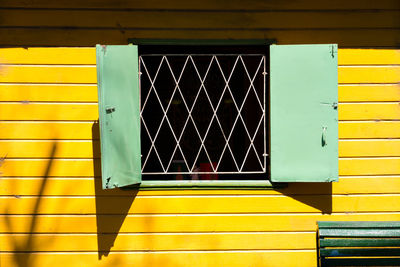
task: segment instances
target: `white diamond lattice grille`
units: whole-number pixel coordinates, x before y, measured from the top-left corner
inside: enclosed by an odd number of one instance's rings
[[[184,55],[166,54],[162,55],[153,54],[149,55],[141,55],[139,59],[140,64],[142,159],[142,174],[224,174],[247,173],[266,173],[266,64],[265,55],[251,54],[188,54]]]

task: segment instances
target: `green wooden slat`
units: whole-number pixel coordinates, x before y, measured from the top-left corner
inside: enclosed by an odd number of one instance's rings
[[[346,238],[342,239],[320,239],[320,247],[382,247],[399,246],[400,248],[400,239],[384,238],[385,239],[369,238],[358,239],[352,238]]]
[[[319,228],[371,228],[400,228],[400,221],[318,221],[317,223]]]
[[[400,229],[319,229],[319,236],[322,237],[400,237]]]
[[[330,182],[338,180],[338,121],[337,104],[338,100],[337,57],[337,45],[331,44],[327,45],[270,45],[270,155],[271,181],[276,182]]]
[[[138,47],[133,45],[117,46],[105,46],[97,45],[96,49],[97,59],[100,131],[101,143],[101,155],[102,183],[103,189],[121,187],[129,185],[136,184],[141,182],[141,158],[140,135],[140,109],[138,75]]]
[[[320,249],[320,256],[325,257],[336,257],[357,256],[400,256],[400,249],[398,248],[374,248],[344,249],[326,249],[322,248],[324,249]]]
[[[329,258],[327,259],[322,259],[321,261],[321,265],[324,266],[400,266],[400,258],[353,258],[343,259]]]

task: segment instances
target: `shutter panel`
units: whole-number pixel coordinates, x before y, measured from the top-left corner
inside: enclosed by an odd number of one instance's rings
[[[271,181],[276,182],[329,182],[338,180],[338,118],[337,105],[338,101],[337,90],[337,45],[331,44],[327,45],[270,45],[270,147]]]
[[[138,75],[138,47],[133,45],[119,46],[105,46],[97,45],[96,50],[97,60],[99,110],[101,149],[102,183],[103,189],[119,187],[129,185],[141,183],[141,159],[140,136],[140,105]]]

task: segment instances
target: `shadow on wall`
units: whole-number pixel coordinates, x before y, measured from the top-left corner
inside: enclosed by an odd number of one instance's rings
[[[101,160],[93,159],[94,169],[94,179],[96,211],[97,236],[98,250],[98,259],[101,260],[103,256],[108,256],[120,231],[120,229],[124,221],[137,194],[138,190],[130,190],[128,195],[120,189],[110,189],[104,190],[102,189],[101,168]],[[93,155],[99,155],[100,147],[100,142],[93,142],[99,139],[99,125],[97,121],[92,127]]]
[[[278,188],[275,190],[286,196],[294,199],[298,201],[315,209],[323,214],[332,214],[332,183],[288,183],[288,186],[284,188]]]
[[[35,266],[35,254],[29,253],[18,253],[21,252],[26,252],[35,251],[35,237],[34,233],[36,232],[39,225],[38,220],[38,213],[41,207],[42,198],[45,191],[48,180],[49,175],[52,167],[55,154],[56,154],[57,144],[53,143],[49,157],[49,161],[47,165],[44,173],[42,177],[42,181],[40,185],[38,193],[35,195],[37,199],[32,210],[28,213],[32,214],[31,221],[27,230],[27,235],[22,242],[18,239],[14,238],[12,234],[9,234],[9,241],[12,247],[13,254],[13,258],[16,266],[21,267],[28,267]],[[14,229],[9,217],[5,215],[5,224],[8,232],[13,233]],[[5,207],[5,214],[9,214],[8,210],[13,207]]]

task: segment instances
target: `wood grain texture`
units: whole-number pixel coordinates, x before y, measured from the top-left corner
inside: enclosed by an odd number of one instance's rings
[[[57,66],[41,65],[37,66],[33,65],[3,65],[0,70],[0,82],[9,83],[58,83],[62,84],[67,83],[76,83],[93,84],[97,82],[96,66]]]
[[[44,47],[40,48],[30,47],[24,48],[0,48],[0,62],[3,64],[23,64],[46,65],[52,64],[61,65],[96,65],[95,51],[95,47],[76,47],[72,48],[54,47]],[[400,52],[396,49],[344,49],[340,48],[338,51],[338,64],[343,66],[346,65],[387,65],[400,64]]]
[[[0,29],[0,36],[8,36],[0,39],[0,46],[7,47],[34,46],[38,47],[43,46],[49,46],[88,47],[98,44],[115,44],[126,45],[129,38],[146,39],[219,39],[223,40],[230,39],[274,39],[280,44],[317,44],[336,43],[343,48],[377,48],[396,48],[400,40],[400,30],[396,29],[330,29],[326,30],[320,29],[291,29],[287,30],[271,29],[221,29],[217,30],[203,29],[165,29],[161,30],[135,29],[111,29],[105,28],[101,29],[71,28],[48,28],[44,27],[36,28],[25,28],[5,27]],[[51,35],[51,39],[46,37]]]
[[[3,0],[0,7],[7,8],[11,7],[34,8],[79,8],[83,9],[87,8],[108,9],[178,9],[185,10],[198,9],[203,10],[207,9],[216,10],[226,10],[228,9],[225,1],[215,1],[209,0],[200,2],[192,1],[187,2],[183,1],[170,1],[169,3],[159,0],[153,0],[144,2],[136,0],[120,0],[116,2],[108,0],[99,0],[82,3],[77,0],[70,1],[62,0],[55,2],[50,2],[47,0],[37,0],[28,2],[21,0]],[[258,0],[252,0],[245,3],[239,0],[234,0],[229,2],[229,9],[236,10],[257,10],[261,9],[274,10],[360,10],[371,9],[375,10],[390,9],[400,9],[399,1],[393,0],[383,0],[378,2],[373,0],[360,0],[352,1],[340,0],[333,2],[325,0],[321,1],[313,0],[302,1],[299,5],[299,2],[284,2],[280,3]]]
[[[98,124],[94,124],[94,122],[25,122],[20,121],[16,122],[0,122],[0,139],[87,139],[99,139],[98,130]]]
[[[46,174],[48,177],[87,177],[100,176],[100,160],[84,159],[6,159],[0,168],[0,170],[4,176],[17,177],[40,177]],[[352,175],[356,176],[363,175],[395,175],[400,174],[400,157],[386,158],[379,157],[377,158],[345,158],[339,159],[339,175]]]
[[[276,10],[264,11],[264,10],[248,12],[244,10],[240,12],[234,11],[197,11],[193,10],[179,11],[139,10],[130,10],[126,11],[116,10],[91,10],[79,9],[72,10],[34,9],[0,9],[0,15],[5,14],[0,22],[0,27],[63,27],[86,28],[153,29],[245,29],[327,29],[384,28],[399,28],[400,24],[398,18],[400,11],[396,10],[366,11],[333,11],[329,12],[311,11],[282,11]],[[55,19],[48,20],[49,16]]]
[[[198,250],[233,250],[288,249],[315,249],[316,245],[315,240],[315,233],[311,232],[303,233],[294,233],[286,232],[272,233],[259,232],[251,233],[198,233],[176,234],[171,233],[153,234],[120,234],[114,239],[114,234],[88,234],[84,235],[74,234],[37,234],[29,236],[29,234],[0,234],[0,241],[3,245],[2,252],[24,252],[27,248],[23,245],[29,238],[32,245],[32,251],[40,252],[49,251],[97,251],[103,247],[106,247],[107,243],[113,242],[113,246],[110,251],[154,251],[177,250],[187,251]]]
[[[93,140],[0,140],[0,155],[7,155],[7,159],[20,158],[49,158],[53,147],[56,146],[55,153],[51,156],[54,158],[100,158],[100,142],[97,140],[91,141]],[[400,139],[367,139],[361,140],[353,139],[351,140],[343,140],[339,141],[339,157],[377,157],[400,156]]]
[[[169,252],[151,253],[145,252],[131,253],[114,252],[99,260],[98,253],[22,253],[18,254],[18,260],[26,262],[32,267],[41,266],[49,266],[56,265],[61,267],[68,266],[94,266],[99,267],[114,266],[119,267],[125,266],[127,262],[140,266],[163,266],[167,267],[184,266],[229,266],[233,267],[246,266],[275,267],[284,266],[291,267],[316,266],[316,253],[312,250],[273,250],[271,251],[202,251],[190,253],[176,252]],[[16,263],[14,254],[10,253],[0,255],[3,265],[11,267],[19,267]]]
[[[49,102],[57,101],[66,102],[97,102],[97,84],[20,84],[22,83],[17,84],[0,84],[0,101],[19,101],[26,103],[30,101]]]
[[[98,106],[94,103],[39,103],[21,102],[19,103],[0,103],[0,120],[16,121],[20,120],[29,121],[27,120],[44,121],[91,121],[98,120]],[[394,103],[353,103],[339,104],[339,121],[378,120],[400,120],[400,104],[396,102]]]
[[[345,140],[339,141],[339,157],[385,157],[400,156],[400,139],[380,139],[382,140],[376,139],[371,140],[365,139],[367,140]]]
[[[339,112],[339,120],[344,121],[349,120],[353,121],[362,120],[400,120],[400,102],[384,103],[379,102],[377,103],[351,103],[339,104],[338,110]]]
[[[339,137],[344,139],[349,138],[361,138],[359,139],[368,138],[400,138],[400,122],[396,121],[385,121],[375,120],[377,121],[355,122],[339,122]]]
[[[400,84],[385,84],[381,85],[377,84],[362,84],[364,85],[356,84],[349,84],[345,85],[343,84],[338,86],[338,92],[339,102],[365,102],[372,101],[370,102],[381,101],[400,101]]]
[[[189,232],[223,232],[270,231],[317,231],[317,226],[316,221],[320,220],[339,221],[398,221],[400,218],[400,213],[396,212],[380,212],[378,213],[334,213],[330,214],[312,213],[295,213],[289,214],[285,213],[281,214],[276,213],[270,214],[199,214],[145,215],[70,215],[66,216],[62,215],[0,215],[0,233],[8,233],[11,231],[15,233],[89,233],[97,233],[97,222],[101,223],[103,233],[115,233],[117,228],[119,233],[155,233],[172,232],[176,233]],[[32,223],[41,227],[35,227],[31,228]]]
[[[338,64],[341,65],[389,65],[400,64],[400,51],[396,49],[338,49]]]
[[[0,64],[55,64],[88,65],[96,65],[95,47],[88,47],[62,48],[63,47],[55,48],[28,48],[2,48],[0,55]],[[9,15],[11,10],[7,10],[7,16],[4,16],[5,19],[9,19]],[[3,9],[0,13],[5,12]]]
[[[13,83],[72,83],[95,84],[97,79],[95,66],[53,66],[41,65],[37,66],[27,65],[3,65],[0,71],[0,82]],[[338,83],[396,83],[400,82],[400,66],[365,66],[361,67],[351,66],[341,66],[338,71]]]
[[[338,68],[338,81],[343,84],[350,83],[400,83],[400,66],[377,66],[373,67],[367,66],[343,66]]]
[[[16,84],[10,83],[12,84],[0,84],[0,97],[1,101],[21,101],[58,102],[97,102],[97,88],[96,84]],[[400,84],[360,84],[341,84],[338,88],[339,102],[365,102],[388,101],[400,101]]]
[[[0,155],[7,155],[7,158],[48,158],[52,155],[52,158],[100,158],[100,142],[97,140],[93,141],[89,140],[22,140],[0,140]],[[53,147],[55,147],[55,153],[51,155]]]
[[[216,195],[286,195],[293,196],[306,194],[311,195],[362,194],[396,194],[400,193],[400,176],[358,176],[354,177],[340,177],[340,182],[331,184],[317,183],[291,183],[286,187],[278,190],[252,189],[254,190],[243,189],[229,190],[225,189],[181,190],[177,189],[173,190],[151,190],[147,191],[127,190],[101,190],[101,183],[100,178],[83,178],[61,177],[53,178],[31,177],[3,177],[0,181],[0,195],[9,196],[35,196],[39,194],[43,196],[131,196],[136,193],[139,196],[157,196]]]
[[[50,121],[39,122],[31,121],[0,121],[0,139],[82,139],[86,140],[99,138],[96,124],[93,122],[78,122],[74,121],[70,122]],[[339,138],[363,138],[400,138],[400,122],[396,121],[378,121],[350,122],[339,122]]]
[[[282,196],[276,195],[260,196],[256,195],[236,196],[125,196],[73,197],[54,197],[50,196],[34,197],[20,197],[10,196],[1,198],[4,205],[0,210],[2,214],[63,214],[67,215],[72,214],[143,214],[199,214],[232,213],[294,213],[337,212],[397,212],[400,207],[400,194],[388,194],[366,195],[306,195],[299,197]],[[36,206],[39,201],[40,205]]]

